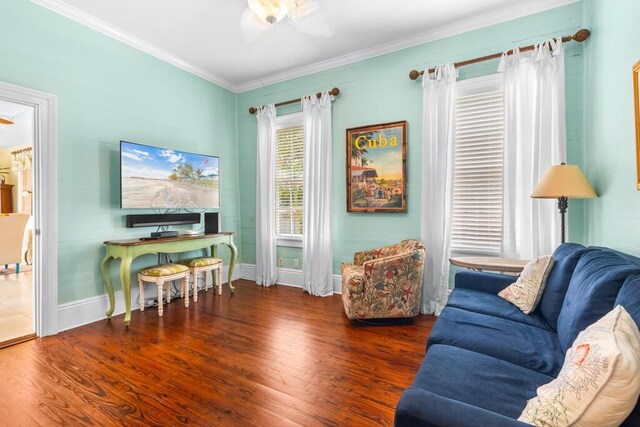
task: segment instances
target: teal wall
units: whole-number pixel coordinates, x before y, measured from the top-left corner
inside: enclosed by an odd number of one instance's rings
[[[99,264],[104,255],[103,240],[139,236],[153,229],[124,229],[124,214],[133,212],[119,210],[119,143],[121,139],[148,144],[221,156],[221,208],[224,230],[239,232],[238,163],[236,144],[236,107],[237,95],[39,6],[27,0],[0,0],[0,25],[2,36],[0,44],[0,80],[58,95],[58,206],[59,304],[103,294],[104,288],[99,273]],[[137,265],[154,263],[155,257],[139,260]],[[220,251],[227,258],[227,248]]]
[[[249,107],[290,99],[338,86],[342,92],[333,105],[333,181],[334,185],[333,212],[334,273],[338,273],[341,262],[351,262],[354,251],[389,244],[405,238],[420,238],[421,121],[422,93],[420,84],[407,78],[411,69],[422,69],[442,63],[473,58],[540,41],[550,37],[572,34],[582,26],[583,9],[580,2],[568,6],[440,40],[326,71],[243,93],[238,96],[238,149],[242,165],[240,169],[242,253],[244,263],[255,263],[255,171],[256,119],[246,111]],[[408,209],[406,213],[386,214],[346,213],[346,160],[345,129],[358,126],[406,119],[409,123],[407,159],[408,189]],[[582,164],[583,138],[583,47],[576,43],[566,45],[566,82],[568,149],[568,162]],[[572,202],[570,211],[570,233],[572,241],[583,241],[585,232],[584,211],[582,202]],[[460,78],[464,79],[496,72],[497,60],[460,69]],[[301,249],[279,248],[278,256],[285,258],[285,265],[291,268],[293,258],[301,258]],[[279,115],[298,110],[294,108],[279,109]]]
[[[289,99],[338,86],[342,93],[333,106],[334,250],[334,272],[338,273],[340,262],[350,261],[355,251],[420,236],[421,115],[422,93],[419,83],[407,79],[408,71],[447,62],[467,59],[574,32],[586,21],[593,27],[595,36],[589,43],[589,54],[585,60],[582,44],[567,44],[566,83],[568,146],[569,162],[580,164],[603,197],[595,201],[572,201],[570,209],[570,236],[573,241],[603,244],[638,252],[638,243],[624,243],[623,237],[640,229],[639,215],[625,214],[628,201],[638,203],[634,177],[630,79],[630,66],[640,56],[633,42],[639,34],[632,21],[639,8],[632,0],[618,0],[612,8],[603,1],[588,0],[534,15],[236,95],[26,0],[0,0],[0,26],[2,30],[0,80],[56,94],[59,102],[58,178],[59,190],[59,303],[65,303],[105,293],[98,271],[99,262],[104,255],[103,240],[139,236],[142,230],[124,229],[124,212],[119,209],[118,143],[120,139],[221,156],[221,209],[224,229],[236,233],[242,263],[255,263],[255,117],[248,114],[247,107]],[[350,127],[398,120],[408,120],[408,212],[397,214],[368,214],[346,213],[345,166],[346,161],[345,130]],[[460,69],[461,80],[495,72],[497,60]],[[293,259],[301,260],[301,249],[284,247],[277,250],[286,267],[294,268]],[[280,115],[299,110],[294,106],[279,110]],[[592,134],[585,151],[583,132]],[[153,256],[138,261],[138,265],[153,263]],[[626,114],[617,114],[619,105]]]
[[[586,48],[585,115],[586,142],[585,157],[585,173],[600,197],[588,202],[588,240],[590,244],[608,246],[640,256],[640,193],[636,188],[636,159],[632,75],[632,67],[640,58],[640,28],[638,21],[640,14],[640,3],[636,0],[585,0],[585,23],[592,29],[593,35]]]

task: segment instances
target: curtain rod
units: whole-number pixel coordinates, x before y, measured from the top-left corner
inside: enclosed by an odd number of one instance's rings
[[[302,98],[296,98],[298,99],[294,99],[287,101],[280,102],[275,104],[275,107],[278,107],[291,104],[302,101]],[[329,94],[334,96],[338,96],[340,94],[340,90],[336,87],[335,87],[329,91]],[[250,107],[249,109],[249,113],[254,115],[257,111],[257,107]],[[317,98],[319,98],[322,96],[322,92],[316,94]]]
[[[499,59],[504,53],[498,53],[468,60],[455,63],[453,64],[457,68],[493,59]],[[573,40],[578,42],[582,42],[586,40],[590,37],[590,30],[586,29],[580,29],[578,32],[571,36],[566,36],[562,38],[562,42],[565,43]],[[424,71],[412,70],[409,74],[409,78],[412,80],[416,80],[420,76],[424,74]],[[521,52],[533,50],[536,45],[530,45],[528,46],[518,48]],[[430,68],[427,72],[433,73],[436,68]],[[506,53],[510,55],[513,54],[513,49]]]

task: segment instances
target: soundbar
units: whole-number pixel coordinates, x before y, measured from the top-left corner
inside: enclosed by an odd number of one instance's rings
[[[173,214],[148,214],[126,215],[126,227],[131,228],[143,227],[162,226],[174,225],[195,224],[200,223],[201,217],[200,213],[177,213]]]
[[[151,239],[156,238],[160,239],[162,238],[177,237],[179,232],[175,231],[162,231],[160,232],[152,232],[151,235]]]

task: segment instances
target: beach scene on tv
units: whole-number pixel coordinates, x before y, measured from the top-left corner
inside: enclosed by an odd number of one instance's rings
[[[126,142],[122,141],[121,146],[121,186],[122,208],[210,208],[219,207],[219,158]]]

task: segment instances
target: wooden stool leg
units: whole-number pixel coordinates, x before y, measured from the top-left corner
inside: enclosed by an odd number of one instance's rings
[[[212,273],[211,271],[204,271],[203,274],[204,283],[205,291],[211,286],[212,281],[211,277]]]
[[[191,268],[189,272],[192,276],[193,288],[193,299],[194,303],[197,303],[198,299],[198,283],[199,271],[194,268],[192,270]]]
[[[190,273],[191,272],[187,271],[182,281],[184,289],[185,289],[185,295],[184,302],[185,308],[189,308],[189,283]],[[197,295],[197,292],[194,292],[194,295]]]
[[[138,276],[139,286],[139,309],[140,311],[144,311],[145,306],[144,293],[144,285],[143,280],[139,277]]]
[[[158,298],[157,296],[158,304],[158,316],[161,317],[163,316],[163,294],[164,282],[161,278],[157,280]]]
[[[172,285],[173,281],[171,281],[170,280],[169,285],[165,290],[166,294],[167,303],[170,303],[171,301],[171,297]]]
[[[222,295],[222,264],[220,264],[217,269],[218,277],[217,281],[218,291],[218,295]]]

